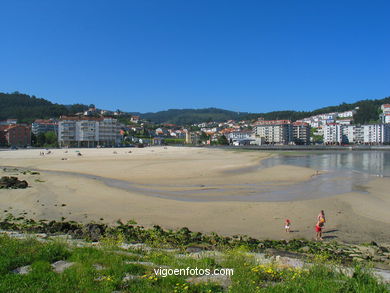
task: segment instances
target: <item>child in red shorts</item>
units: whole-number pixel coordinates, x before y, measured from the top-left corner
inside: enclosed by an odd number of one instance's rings
[[[315,227],[316,235],[316,240],[323,240],[322,235],[322,229],[324,225],[324,220],[322,219],[320,219],[317,223]]]

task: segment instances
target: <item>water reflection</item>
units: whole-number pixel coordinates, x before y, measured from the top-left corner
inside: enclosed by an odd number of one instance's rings
[[[386,151],[357,151],[355,152],[337,152],[318,154],[311,154],[295,156],[288,156],[280,155],[267,159],[262,162],[262,167],[270,167],[282,164],[284,164],[305,167],[318,170],[331,171],[339,170],[340,171],[353,171],[359,173],[364,173],[370,175],[380,176],[386,177],[390,176],[390,152]]]

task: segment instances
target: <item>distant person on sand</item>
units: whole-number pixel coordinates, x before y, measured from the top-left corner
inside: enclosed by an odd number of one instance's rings
[[[322,209],[321,211],[317,217],[317,221],[319,221],[323,222],[324,225],[326,221],[324,212]]]
[[[316,235],[316,240],[323,240],[322,235],[322,229],[324,225],[325,220],[322,217],[321,219],[317,221],[317,223],[315,227]]]
[[[291,221],[288,219],[286,219],[285,222],[285,230],[286,232],[290,232]]]

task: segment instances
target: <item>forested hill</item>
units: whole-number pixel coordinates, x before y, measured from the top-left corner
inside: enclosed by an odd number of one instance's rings
[[[149,113],[139,114],[143,119],[149,120],[156,123],[171,123],[179,125],[183,125],[196,123],[216,121],[219,122],[230,120],[241,120],[248,117],[249,113],[237,112],[215,108],[206,108],[202,109],[170,109],[165,111],[161,111],[153,113]]]
[[[59,104],[55,104],[47,100],[16,92],[14,93],[0,93],[0,120],[3,120],[11,118],[16,118],[20,122],[30,123],[36,119],[43,118],[53,118],[58,117],[61,115],[70,115],[84,110],[88,107],[86,105],[76,104],[67,106]]]
[[[386,103],[390,103],[390,97],[374,100],[362,100],[351,104],[343,103],[337,106],[331,106],[322,108],[312,111],[276,111],[265,113],[257,113],[235,112],[215,108],[197,109],[173,109],[152,113],[136,113],[143,118],[156,123],[171,123],[180,125],[212,121],[240,120],[258,119],[256,118],[261,117],[267,120],[280,119],[288,119],[295,121],[307,117],[320,114],[334,112],[341,112],[351,110],[360,107],[355,117],[355,123],[362,124],[377,121],[379,117],[380,106]]]
[[[351,104],[343,103],[337,106],[331,106],[311,111],[277,111],[265,113],[251,113],[230,111],[216,108],[194,109],[173,109],[151,113],[132,113],[135,115],[139,115],[144,119],[157,123],[171,123],[181,125],[212,121],[241,120],[256,119],[260,117],[267,119],[289,119],[293,121],[314,115],[332,112],[340,112],[359,108],[355,117],[355,123],[362,124],[377,121],[380,110],[380,105],[390,102],[390,97],[382,99],[366,100],[362,100]],[[5,93],[0,93],[0,120],[11,118],[16,118],[21,122],[31,122],[36,119],[43,118],[59,117],[61,115],[68,115],[83,111],[87,109],[87,105],[77,104],[67,106],[59,104],[55,104],[47,100],[16,92],[11,94]]]

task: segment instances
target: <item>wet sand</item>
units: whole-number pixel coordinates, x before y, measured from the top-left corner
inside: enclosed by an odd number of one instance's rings
[[[270,156],[270,152],[237,152],[214,149],[167,147],[156,147],[140,149],[79,149],[83,156],[77,156],[76,149],[62,150],[52,150],[52,154],[39,157],[39,150],[0,151],[0,166],[13,166],[25,169],[37,169],[70,173],[43,172],[39,175],[24,175],[19,172],[0,172],[1,176],[14,174],[30,183],[31,187],[25,190],[0,190],[0,215],[3,216],[10,212],[17,216],[24,212],[26,218],[47,219],[65,219],[85,222],[92,221],[100,221],[112,224],[119,219],[126,221],[132,219],[145,226],[157,224],[166,228],[179,228],[185,226],[195,231],[220,233],[226,235],[244,234],[259,238],[285,239],[302,237],[310,239],[314,236],[315,219],[320,209],[324,209],[328,218],[324,238],[350,242],[368,242],[374,240],[380,242],[390,242],[390,197],[387,192],[390,188],[390,179],[382,178],[371,181],[362,187],[365,193],[353,192],[322,198],[300,200],[272,202],[240,200],[240,196],[247,196],[250,190],[244,186],[259,184],[268,184],[270,189],[297,183],[304,184],[316,176],[316,170],[300,167],[281,165],[263,169],[251,168]],[[211,201],[183,200],[151,196],[155,190],[162,192],[174,192],[182,197],[191,196],[192,192],[199,191],[204,199],[212,195],[215,199]],[[98,176],[126,181],[142,190],[126,189],[109,186],[93,176]],[[292,233],[286,234],[283,229],[284,218],[292,219]],[[234,201],[226,200],[226,194],[236,196]],[[152,190],[150,195],[143,192],[146,187]],[[80,176],[74,173],[88,174],[88,176]]]

